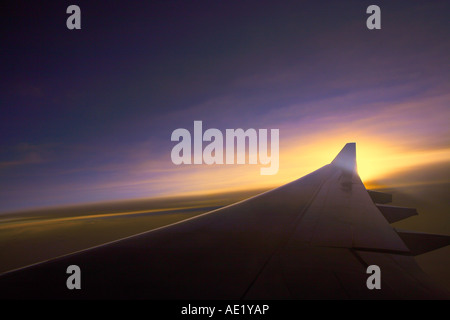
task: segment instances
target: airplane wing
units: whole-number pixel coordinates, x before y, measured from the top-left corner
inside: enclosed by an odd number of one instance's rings
[[[0,276],[0,297],[5,299],[18,298],[62,298],[115,299],[119,298],[162,299],[448,299],[450,295],[445,289],[430,281],[414,260],[415,255],[450,244],[450,237],[416,233],[396,230],[389,224],[417,213],[413,209],[386,206],[391,196],[376,192],[368,192],[357,174],[355,144],[349,142],[331,163],[291,183],[248,199],[175,224],[24,268]],[[72,264],[81,268],[81,290],[70,290],[66,288],[67,268]],[[370,290],[365,283],[370,275],[365,272],[370,264],[379,266],[381,273],[381,288]]]

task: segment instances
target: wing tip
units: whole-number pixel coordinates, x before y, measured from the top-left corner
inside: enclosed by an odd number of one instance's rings
[[[355,172],[356,170],[356,142],[350,142],[345,145],[334,159],[331,164],[341,168],[347,171],[350,171]]]

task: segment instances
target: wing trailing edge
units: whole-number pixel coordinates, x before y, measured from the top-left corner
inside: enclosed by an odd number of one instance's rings
[[[272,190],[239,202],[172,225],[47,261],[0,276],[0,298],[67,299],[286,299],[449,299],[449,292],[431,281],[415,262],[413,255],[422,253],[448,245],[450,237],[395,230],[382,215],[358,175],[356,165],[356,143],[348,143],[331,163],[301,178]],[[83,271],[83,290],[68,290],[65,284],[67,279],[66,267],[79,264]],[[378,265],[382,271],[381,290],[368,290],[367,285],[367,265]]]
[[[392,201],[392,194],[376,191],[371,190],[367,190],[373,202],[377,204],[384,204],[391,203]]]
[[[397,222],[418,214],[417,210],[414,208],[403,207],[395,206],[388,205],[376,204],[377,207],[389,223],[392,223]]]
[[[431,234],[411,231],[399,230],[396,229],[397,233],[409,249],[412,255],[418,255],[422,254],[450,245],[450,236],[445,235]]]

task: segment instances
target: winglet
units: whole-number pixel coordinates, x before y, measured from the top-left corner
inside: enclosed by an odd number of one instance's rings
[[[332,162],[331,164],[350,172],[356,172],[356,143],[352,142],[353,143],[347,143],[344,147],[335,158]]]

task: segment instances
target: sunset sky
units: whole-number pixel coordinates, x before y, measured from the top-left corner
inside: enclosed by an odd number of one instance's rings
[[[72,2],[11,1],[2,6],[0,111],[0,212],[45,206],[169,195],[274,187],[294,180],[329,163],[347,142],[356,142],[359,174],[368,187],[388,184],[392,186],[450,183],[450,42],[449,3],[444,1],[380,1],[382,30],[368,30],[366,9],[372,1],[137,1],[78,1]],[[194,120],[202,120],[204,128],[280,129],[280,168],[275,176],[260,175],[260,165],[173,165],[170,156],[172,147],[171,132],[179,127],[192,131]],[[66,9],[72,3],[81,7],[82,30],[68,30]],[[425,174],[409,174],[420,170]]]

